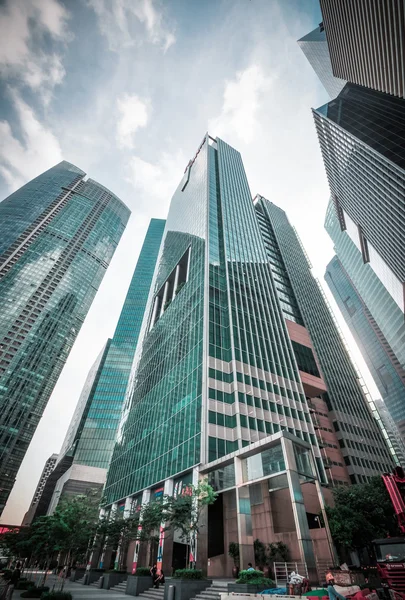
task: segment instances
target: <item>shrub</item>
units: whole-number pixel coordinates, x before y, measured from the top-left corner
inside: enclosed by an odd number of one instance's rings
[[[256,570],[243,570],[239,572],[239,577],[236,583],[249,583],[253,579],[264,578],[264,574],[262,571]]]
[[[45,586],[36,587],[34,586],[25,591],[21,593],[20,597],[23,598],[41,598],[42,594],[49,591],[49,587]]]
[[[173,577],[177,579],[196,580],[200,580],[204,579],[203,575],[202,570],[198,569],[180,569],[176,570]]]
[[[137,567],[135,575],[138,576],[150,576],[150,569],[147,567]]]
[[[20,579],[17,584],[16,587],[17,590],[27,590],[32,587],[36,587],[35,586],[34,582]]]
[[[110,574],[116,573],[117,574],[125,574],[128,572],[125,570],[120,570],[110,569],[112,570],[108,570],[107,573]]]
[[[72,600],[72,596],[71,593],[67,592],[58,591],[54,591],[52,592],[44,592],[41,597],[41,600]]]

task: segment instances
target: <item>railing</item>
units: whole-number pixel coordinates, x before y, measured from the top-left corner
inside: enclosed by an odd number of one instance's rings
[[[302,562],[274,562],[274,571],[275,579],[277,587],[286,587],[289,577],[293,571],[304,577],[308,578],[308,572],[306,563]]]

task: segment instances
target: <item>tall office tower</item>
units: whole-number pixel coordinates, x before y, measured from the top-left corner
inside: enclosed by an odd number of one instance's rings
[[[15,481],[16,475],[46,405],[126,225],[130,211],[117,197],[93,180],[84,180],[85,173],[73,165],[63,161],[22,187],[0,203],[0,489],[0,515]]]
[[[403,439],[397,427],[395,422],[385,404],[382,399],[376,399],[375,404],[383,422],[390,439],[393,447],[399,460],[401,466],[405,464],[405,444]]]
[[[89,489],[100,490],[104,485],[120,419],[142,322],[165,226],[165,220],[151,219],[113,337],[109,339],[89,372],[76,409],[60,452],[57,466],[48,487],[46,497],[41,506],[41,513],[45,508],[45,499],[49,502],[47,509],[48,514],[54,511],[59,501],[69,495],[82,493]]]
[[[304,324],[310,336],[327,389],[323,397],[329,410],[348,472],[353,483],[360,483],[392,467],[394,451],[390,443],[391,455],[385,442],[386,433],[378,413],[372,404],[373,413],[360,384],[358,375],[351,361],[319,285],[312,275],[308,261],[299,240],[284,211],[266,199],[258,197],[255,206],[277,288],[278,288],[285,317],[295,322],[290,327],[290,331],[297,330],[293,339],[293,347],[297,345],[299,329],[296,325]]]
[[[199,537],[197,556],[191,559],[211,574],[230,573],[232,567],[224,546],[232,540],[239,542],[242,567],[254,559],[253,540],[257,536],[264,542],[275,541],[288,527],[291,555],[314,566],[314,550],[306,513],[317,514],[314,504],[319,477],[326,480],[320,452],[295,357],[278,299],[240,154],[221,140],[206,135],[194,158],[189,164],[172,199],[154,279],[134,364],[133,387],[119,432],[105,487],[106,510],[114,510],[177,490],[205,473],[220,492],[220,498],[208,513],[208,525]],[[166,540],[158,555],[165,570],[185,563],[185,547],[178,540]],[[305,471],[310,480],[316,483],[302,492],[297,471]],[[127,556],[129,569],[136,568],[138,557]],[[329,553],[326,540],[321,552]],[[264,523],[260,518],[264,510],[267,516]],[[285,521],[277,522],[282,511]],[[291,468],[295,475],[287,476]]]
[[[41,496],[47,480],[50,475],[54,469],[58,456],[58,454],[52,454],[47,460],[46,462],[39,480],[34,494],[29,508],[23,519],[22,524],[23,526],[31,524],[34,513],[37,505]]]
[[[364,262],[369,264],[404,313],[405,246],[405,100],[348,83],[344,89],[335,100],[318,109],[313,111],[318,135],[334,204],[342,230],[346,230],[361,250]]]
[[[404,53],[405,39],[405,12],[402,0],[377,1],[373,0],[338,0],[319,0],[329,49],[333,72],[335,76],[376,90],[405,98],[405,57]]]
[[[332,203],[330,201],[324,226],[334,242],[335,256],[327,267],[325,278],[348,325],[359,347],[383,399],[405,442],[405,407],[404,403],[405,391],[405,323],[403,313],[370,265],[363,262],[359,240],[356,244],[356,232],[354,228],[342,231]]]
[[[297,41],[299,45],[331,99],[335,98],[340,93],[347,82],[334,76],[332,71],[332,67],[326,35],[322,22],[318,27]]]

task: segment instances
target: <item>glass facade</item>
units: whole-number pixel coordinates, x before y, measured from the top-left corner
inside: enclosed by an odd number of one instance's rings
[[[346,231],[341,231],[333,206],[329,205],[325,226],[334,242],[337,255],[329,264],[326,271],[325,278],[355,338],[382,397],[401,433],[405,437],[405,408],[403,400],[405,396],[405,330],[404,315],[373,270],[370,265],[363,263],[361,253]]]
[[[65,451],[74,443],[74,463],[106,469],[109,465],[120,420],[136,348],[147,302],[165,225],[165,220],[152,219],[150,223],[113,337],[106,345],[90,372],[83,391],[83,395],[77,409],[82,413],[74,435],[68,432],[69,441],[64,442]]]
[[[385,431],[380,420],[376,420],[360,384],[358,376],[349,356],[318,282],[312,276],[307,258],[299,240],[284,211],[272,203],[258,195],[255,205],[258,220],[268,252],[268,259],[272,265],[273,275],[277,289],[282,282],[282,292],[291,299],[287,305],[282,305],[285,316],[290,319],[293,314],[297,323],[300,318],[308,331],[328,389],[327,404],[333,416],[333,422],[345,462],[349,472],[352,482],[361,482],[369,477],[391,468],[393,461],[385,441]],[[310,357],[308,352],[299,351],[296,358],[308,373]],[[290,310],[293,305],[299,312]],[[316,369],[316,363],[311,365]]]
[[[338,97],[319,109],[313,111],[319,140],[333,199],[342,231],[347,227],[344,216],[345,212],[358,228],[364,262],[372,262],[378,272],[384,271],[381,260],[385,263],[402,287],[405,281],[405,156],[405,100],[348,83]],[[387,281],[393,278],[388,272],[382,276]],[[404,312],[404,301],[402,292],[402,309]],[[398,293],[393,291],[396,298]]]
[[[319,451],[294,355],[272,277],[240,154],[222,141],[206,136],[193,160],[188,165],[172,200],[145,320],[136,355],[130,393],[108,475],[105,493],[109,504],[202,463],[210,462],[283,429],[313,444],[315,454],[319,457]]]
[[[325,31],[322,22],[319,26],[299,40],[298,41],[299,45],[331,99],[335,98],[341,91],[347,82],[343,79],[338,78],[333,75],[331,61]]]
[[[53,389],[127,223],[130,211],[120,200],[105,188],[91,179],[84,181],[84,173],[69,163],[62,162],[24,186],[0,204],[0,237],[1,243],[0,268],[0,511],[2,511],[14,483],[17,472]]]

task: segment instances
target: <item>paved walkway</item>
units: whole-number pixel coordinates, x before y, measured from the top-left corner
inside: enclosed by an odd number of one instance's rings
[[[123,600],[128,597],[121,593],[109,590],[99,589],[92,586],[87,586],[66,580],[64,591],[70,592],[74,600]],[[54,575],[48,575],[45,585],[52,589],[55,583],[55,591],[61,588],[61,579]],[[15,590],[13,594],[12,600],[19,600],[22,590]]]

